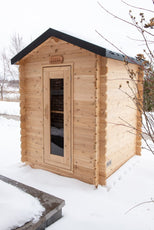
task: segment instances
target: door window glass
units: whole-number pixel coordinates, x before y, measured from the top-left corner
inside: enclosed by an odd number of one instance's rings
[[[55,155],[62,156],[63,158],[64,154],[64,79],[50,79],[50,110],[51,114],[50,119],[51,137],[51,151],[50,153]]]

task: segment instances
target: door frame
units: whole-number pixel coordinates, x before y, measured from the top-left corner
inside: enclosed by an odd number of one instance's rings
[[[43,65],[42,68],[42,85],[43,91],[42,89],[43,95],[43,147],[43,160],[45,164],[49,165],[57,170],[58,168],[68,171],[73,172],[73,64],[56,64],[52,65]],[[45,127],[46,117],[44,116],[50,117],[49,105],[49,101],[50,99],[48,97],[48,108],[46,108],[45,97],[45,84],[44,75],[45,69],[50,69],[51,67],[51,71],[53,67],[53,73],[54,71],[54,67],[56,71],[59,68],[61,71],[67,69],[65,70],[69,69],[70,76],[70,88],[69,86],[70,94],[70,119],[70,125],[69,130],[70,134],[69,149],[69,153],[66,154],[64,150],[64,157],[59,156],[48,153],[46,152],[48,151],[45,145],[46,145],[46,139],[47,133],[45,129]],[[48,78],[48,79],[52,79],[49,75]],[[65,130],[64,132],[64,139],[65,137]],[[49,134],[49,130],[48,133],[49,137],[50,136]],[[46,158],[47,154],[49,156]]]

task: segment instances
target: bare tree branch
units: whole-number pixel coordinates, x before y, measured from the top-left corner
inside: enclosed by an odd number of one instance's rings
[[[122,2],[128,6],[129,6],[136,9],[147,11],[153,13],[154,13],[154,11],[152,10],[147,9],[135,6],[128,3],[123,0],[121,0]]]
[[[140,13],[140,19],[139,23],[133,15],[131,11],[129,11],[130,19],[131,17],[132,22],[126,21],[126,20],[115,15],[109,11],[98,2],[101,8],[105,11],[110,15],[115,18],[136,28],[142,36],[142,40],[138,40],[144,42],[145,47],[147,47],[143,51],[146,56],[146,59],[143,54],[137,54],[137,61],[141,61],[142,65],[136,73],[129,67],[128,60],[136,64],[138,63],[131,59],[133,58],[129,58],[123,51],[104,36],[96,30],[96,33],[100,36],[106,41],[120,52],[126,59],[124,60],[126,68],[128,73],[129,79],[125,79],[129,89],[122,88],[122,84],[119,85],[119,89],[132,101],[135,107],[138,112],[137,118],[142,126],[142,131],[140,126],[134,126],[124,119],[120,118],[123,123],[115,125],[120,125],[128,128],[130,133],[135,134],[141,137],[144,141],[146,145],[146,149],[148,149],[153,155],[154,153],[153,149],[147,140],[147,136],[154,145],[154,116],[151,114],[147,114],[145,109],[143,106],[143,101],[142,90],[145,79],[150,82],[151,85],[148,85],[148,91],[151,90],[151,95],[147,93],[148,97],[147,104],[151,96],[151,101],[154,95],[152,92],[152,79],[154,82],[154,55],[151,49],[150,45],[154,43],[150,37],[154,35],[150,32],[145,29],[154,29],[154,18],[151,18],[149,23],[145,25],[145,18],[143,13]],[[144,82],[139,79],[140,71],[144,70],[145,76]],[[142,114],[145,120],[144,122],[140,119]],[[132,5],[128,5],[132,7]],[[137,9],[141,9],[140,7]],[[125,4],[124,0],[123,1]]]
[[[152,198],[151,201],[148,201],[142,202],[134,206],[124,213],[126,214],[135,208],[140,206],[144,204],[151,203],[153,203],[154,201]]]
[[[7,79],[8,80],[14,79],[12,80],[18,79],[18,66],[12,66],[10,62],[11,55],[12,56],[16,54],[22,49],[23,45],[22,36],[21,38],[19,34],[15,34],[11,37],[10,46],[7,50],[3,50],[1,54],[0,55],[1,72],[0,75],[0,87],[1,99],[3,100],[4,87]]]
[[[107,10],[100,2],[97,2],[102,9],[110,15],[115,18],[119,20],[132,26],[137,28],[137,29],[141,31],[142,29],[139,25],[132,23],[122,18],[121,18]],[[148,35],[154,36],[154,34],[150,33],[150,32],[145,30],[145,33],[150,34]]]
[[[114,44],[106,38],[99,32],[96,30],[95,31],[96,33],[111,45],[115,48],[121,53],[124,55],[124,59],[126,59],[130,61],[135,64],[137,64],[137,62],[134,62],[136,61],[132,58],[128,56],[120,49]]]

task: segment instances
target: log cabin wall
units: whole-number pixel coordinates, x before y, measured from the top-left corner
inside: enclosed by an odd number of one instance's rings
[[[137,118],[136,116],[137,122],[137,128],[138,132],[137,130],[136,141],[136,155],[141,155],[142,133],[142,112],[141,114],[143,103],[143,82],[144,74],[143,67],[139,66],[138,69],[137,75],[138,83],[137,88],[138,90],[137,95],[137,99],[139,106],[137,107],[139,107],[137,111]]]
[[[133,127],[137,127],[137,112],[136,107],[134,103],[126,94],[133,96],[131,89],[136,90],[134,85],[131,81],[129,77],[128,72],[124,63],[120,61],[111,59],[107,59],[107,68],[108,66],[107,75],[107,80],[106,85],[107,89],[106,102],[106,166],[105,164],[106,170],[106,178],[108,177],[122,165],[131,157],[136,154],[136,131],[128,127],[130,125]],[[138,70],[138,65],[129,64],[129,68],[134,70],[137,74]]]
[[[141,147],[141,136],[137,134],[136,129],[132,130],[128,126],[134,127],[141,132],[141,115],[128,95],[133,96],[131,90],[135,91],[136,97],[142,101],[142,82],[143,76],[142,69],[138,71],[138,65],[129,64],[130,69],[132,68],[136,73],[136,78],[138,86],[138,93],[130,79],[125,65],[124,67],[123,55],[112,52],[106,49],[71,36],[56,30],[50,28],[10,60],[11,64],[20,64],[20,98],[21,132],[21,141],[22,161],[26,162],[35,168],[41,168],[58,174],[75,178],[93,184],[97,187],[98,184],[105,185],[106,179],[131,157],[136,154],[140,155]],[[51,99],[54,95],[58,101],[57,94],[61,99],[62,109],[53,106]],[[52,88],[56,79],[60,79],[60,89],[56,90]],[[54,144],[61,148],[61,155],[51,150],[55,148]],[[57,117],[61,118],[61,122],[57,124]],[[63,97],[65,99],[62,104]]]
[[[99,163],[99,184],[104,185],[105,185],[106,181],[106,140],[107,142],[106,135],[106,120],[107,112],[106,114],[107,102],[107,74],[108,70],[107,63],[107,58],[105,57],[101,57],[100,62],[100,130],[99,128],[100,136],[100,144]]]
[[[77,178],[83,181],[94,184],[95,176],[96,134],[95,136],[96,126],[96,86],[96,55],[93,53],[56,38],[50,38],[41,45],[26,56],[20,61],[20,91],[21,95],[20,99],[21,109],[21,127],[22,129],[21,134],[22,156],[22,160],[28,162],[33,167],[45,169],[55,172],[59,174]],[[47,65],[50,66],[50,58],[55,55],[59,55],[63,56],[63,64],[72,64],[73,68],[73,123],[72,121],[73,129],[72,158],[73,168],[72,172],[66,171],[59,168],[55,169],[44,163],[43,157],[44,153],[43,130],[43,90],[42,67]]]

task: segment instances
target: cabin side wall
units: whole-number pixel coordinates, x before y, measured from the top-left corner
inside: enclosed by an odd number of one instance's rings
[[[99,136],[99,175],[99,184],[104,185],[105,185],[106,181],[106,140],[106,122],[107,110],[106,112],[107,106],[107,70],[108,72],[107,63],[107,58],[105,57],[100,57],[100,61],[99,65],[100,71],[100,101],[99,99],[100,107],[100,114],[99,112],[100,117],[100,121]]]
[[[22,160],[28,162],[31,166],[48,170],[59,174],[76,178],[89,183],[94,183],[95,169],[95,152],[96,148],[95,143],[96,116],[95,111],[96,111],[95,104],[95,93],[96,61],[95,54],[58,39],[50,38],[39,47],[32,51],[28,56],[24,57],[20,63],[20,89],[21,97],[20,95],[21,113],[21,136],[22,156]],[[73,158],[73,172],[65,171],[61,169],[55,169],[44,163],[43,157],[44,153],[43,132],[43,90],[42,67],[46,65],[50,66],[50,58],[55,55],[62,55],[64,60],[63,64],[73,64],[73,123],[72,121],[73,128],[73,144],[72,148],[73,150],[72,154]]]
[[[106,170],[106,178],[108,177],[121,166],[131,157],[136,154],[136,130],[132,129],[131,127],[137,128],[137,110],[134,103],[132,101],[133,96],[131,89],[136,90],[136,88],[129,78],[128,72],[124,63],[124,62],[119,61],[111,59],[107,59],[107,66],[108,67],[107,74],[107,81],[106,85],[107,89],[107,94],[106,105],[107,103],[106,112],[107,116],[106,117],[106,166],[105,164]],[[134,70],[137,75],[138,69],[138,65],[129,64],[129,68]],[[129,99],[128,95],[131,97]]]
[[[138,132],[137,130],[136,141],[136,155],[141,155],[141,150],[142,134],[141,136],[142,130],[142,115],[140,111],[142,111],[141,107],[143,106],[143,82],[144,72],[143,67],[140,66],[138,70],[138,77],[137,75],[138,81],[138,87],[137,100],[139,104],[140,109],[137,110],[137,128]]]

